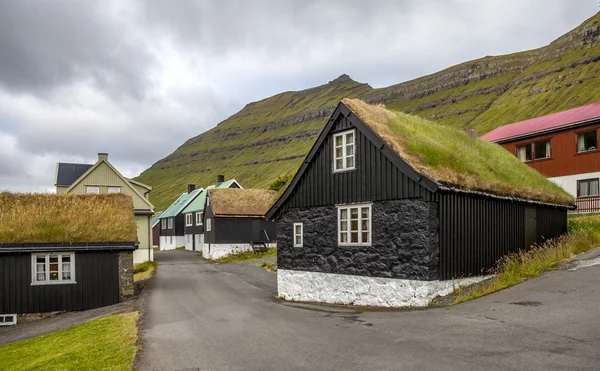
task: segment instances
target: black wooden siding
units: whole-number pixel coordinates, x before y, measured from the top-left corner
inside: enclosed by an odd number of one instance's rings
[[[448,193],[439,195],[440,241],[440,279],[449,279],[483,274],[494,265],[501,257],[509,253],[529,248],[531,243],[542,243],[547,239],[566,233],[567,229],[566,209],[477,196],[465,194]],[[535,219],[533,225],[526,224],[526,211],[534,209]],[[527,228],[533,228],[533,239],[527,239]]]
[[[355,128],[350,120],[341,114],[336,122],[332,131],[325,139],[321,147],[317,152],[288,199],[284,204],[281,212],[288,208],[298,208],[360,202],[429,197],[432,193],[404,174],[391,162],[383,151],[377,147],[359,130],[355,129],[355,149],[356,169],[347,172],[333,173],[333,133]]]
[[[170,228],[162,229],[160,231],[160,236],[184,236],[185,220],[185,215],[181,213],[173,218],[173,228],[169,229]],[[170,218],[166,218],[166,227],[168,227],[168,219]]]
[[[205,243],[225,244],[238,243],[248,244],[252,241],[275,242],[277,230],[276,223],[262,218],[245,218],[215,217],[211,207],[209,206],[205,208],[205,224],[207,219],[212,219],[211,231],[205,231],[204,235]],[[262,231],[265,230],[268,236],[268,241]]]
[[[193,226],[185,226],[184,231],[185,234],[203,234],[204,232],[204,225],[196,225],[196,212],[191,212],[193,213],[187,213],[192,215],[193,222]]]
[[[118,252],[107,251],[109,252],[75,252],[75,270],[76,284],[31,285],[32,275],[32,259],[30,253],[16,254],[0,254],[0,314],[20,313],[33,313],[68,310],[83,310],[115,304],[119,302],[118,261]]]

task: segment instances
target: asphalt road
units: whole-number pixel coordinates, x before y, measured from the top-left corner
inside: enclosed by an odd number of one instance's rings
[[[286,303],[275,299],[272,290],[274,277],[254,266],[252,273],[225,265],[215,265],[205,262],[194,253],[184,251],[156,252],[155,257],[160,263],[157,275],[146,287],[141,299],[145,308],[140,333],[143,348],[135,365],[136,370],[565,370],[600,370],[600,251],[562,269],[495,294],[453,307],[422,310],[368,312],[323,306]]]

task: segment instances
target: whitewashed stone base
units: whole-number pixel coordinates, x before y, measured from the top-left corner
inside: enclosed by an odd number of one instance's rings
[[[160,244],[160,250],[173,250],[179,247],[185,246],[185,240],[184,236],[160,236],[161,241]]]
[[[223,258],[227,256],[237,254],[248,251],[252,251],[252,247],[249,243],[247,244],[238,243],[230,244],[222,244],[204,243],[202,248],[203,258],[208,259],[214,260]],[[269,248],[274,248],[278,247],[276,243],[268,243],[267,246]]]
[[[186,234],[184,235],[185,245],[185,250],[192,251],[193,251],[194,244],[193,237],[194,239],[194,235],[192,234]]]
[[[278,295],[283,299],[297,301],[366,306],[391,307],[418,307],[427,306],[433,298],[449,294],[457,287],[464,286],[481,281],[488,277],[477,277],[462,279],[442,281],[424,281],[324,273],[278,269],[277,274]]]

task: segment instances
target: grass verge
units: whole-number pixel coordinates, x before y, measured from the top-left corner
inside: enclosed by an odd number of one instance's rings
[[[458,289],[454,293],[456,297],[453,304],[459,303],[477,298],[512,286],[551,270],[555,268],[559,262],[597,247],[600,243],[600,216],[580,216],[568,218],[568,234],[548,241],[527,251],[508,255],[499,261],[496,268],[493,272],[495,276],[479,285]]]
[[[253,251],[248,251],[241,253],[228,256],[220,259],[212,260],[213,262],[218,263],[228,263],[248,260],[260,258],[266,256],[277,256],[277,248],[271,248],[264,252],[259,252],[255,254]]]
[[[135,345],[137,338],[137,322],[139,315],[137,311],[132,313],[118,314],[98,319],[70,328],[34,338],[1,346],[0,351],[2,358],[0,365],[0,370],[44,370],[48,371],[57,370],[130,370],[138,347]]]
[[[158,264],[157,262],[153,261],[145,261],[145,262],[134,265],[134,281],[138,281],[150,278],[154,273]]]

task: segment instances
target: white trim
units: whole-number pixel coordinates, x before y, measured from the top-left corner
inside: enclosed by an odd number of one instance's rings
[[[76,284],[75,269],[75,252],[53,252],[51,253],[31,253],[31,263],[32,267],[31,272],[31,285],[44,285],[67,284]],[[58,267],[58,280],[50,280],[50,257],[57,256],[59,261],[57,263]],[[63,257],[68,255],[70,258],[70,272],[71,274],[70,279],[66,280],[62,279],[63,273]],[[37,257],[44,257],[44,268],[45,280],[38,281],[37,274],[42,272],[37,271]]]
[[[212,224],[212,220],[211,218],[207,218],[206,221],[206,231],[211,231]]]
[[[162,230],[166,229],[167,224],[167,220],[165,219],[160,219],[161,224],[161,228]]]
[[[0,326],[4,326],[15,325],[17,324],[17,314],[0,314]],[[11,317],[11,319],[10,321],[6,321],[6,317]]]
[[[301,223],[293,223],[293,246],[296,247],[303,247],[303,223],[299,222]],[[296,232],[296,227],[299,226],[300,228],[300,232],[298,235]],[[296,238],[298,237],[300,238],[300,242],[298,243],[296,242]]]
[[[193,215],[192,213],[189,213],[185,214],[185,219],[186,221],[185,226],[193,226]]]
[[[87,185],[85,186],[86,194],[99,194],[100,192],[100,187],[98,186],[87,186]]]
[[[325,273],[278,269],[277,274],[278,297],[288,300],[306,302],[318,302],[332,304],[387,307],[426,307],[433,298],[449,294],[456,288],[479,282],[490,276],[482,276],[463,279],[440,281],[426,281]]]
[[[353,129],[333,134],[333,151],[332,155],[333,161],[332,168],[334,173],[348,171],[356,169],[356,131]],[[336,148],[341,147],[342,151],[342,156],[337,158],[336,153]],[[338,137],[342,137],[342,143],[340,147],[336,145],[336,140]],[[352,133],[352,143],[347,143],[347,135]],[[351,145],[352,147],[352,155],[347,155],[347,147]],[[347,166],[347,162],[350,157],[353,159],[353,166]],[[342,160],[342,165],[339,169],[337,166],[337,162],[338,158]]]
[[[360,204],[337,205],[337,236],[338,246],[371,246],[372,242],[372,203],[362,203]],[[358,242],[351,242],[351,209],[356,208],[358,209],[358,227],[357,231],[358,235]],[[366,207],[368,208],[368,230],[367,228],[368,237],[367,241],[362,241],[362,220],[363,222],[362,213],[362,208]],[[346,210],[347,214],[346,225],[346,237],[347,242],[341,242],[341,216],[342,210]]]
[[[201,212],[195,212],[195,221],[197,226],[202,226],[203,224],[203,212],[199,211]]]
[[[168,222],[168,228],[166,229],[173,229],[173,217],[169,217],[167,218]]]

